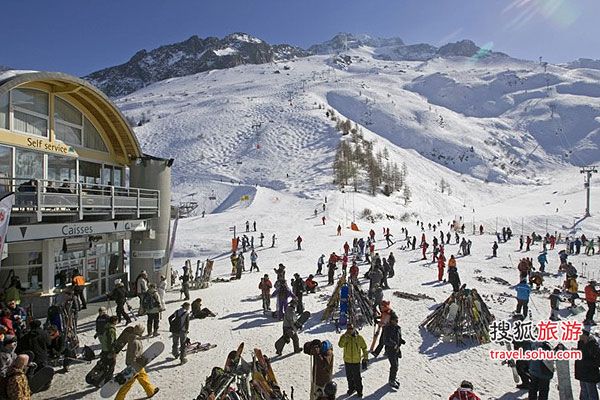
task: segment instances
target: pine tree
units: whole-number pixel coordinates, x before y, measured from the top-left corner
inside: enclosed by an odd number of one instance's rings
[[[402,174],[399,168],[397,163],[393,162],[392,173],[392,179],[395,191],[399,191],[402,188],[404,181]]]
[[[412,194],[410,189],[407,184],[406,186],[405,184],[403,192],[403,197],[405,201],[405,205],[407,205],[410,200],[410,198]]]
[[[386,161],[387,160],[389,159],[389,152],[387,148],[387,147],[383,149],[383,157]]]

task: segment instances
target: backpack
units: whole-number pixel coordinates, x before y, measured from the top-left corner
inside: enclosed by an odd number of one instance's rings
[[[109,321],[109,316],[105,314],[98,317],[95,322],[96,333],[98,337],[102,335],[106,331],[106,327]]]
[[[169,323],[169,332],[174,333],[180,333],[182,326],[182,321],[183,313],[180,312],[180,310],[176,310],[168,319]]]
[[[143,295],[141,304],[143,309],[147,311],[152,309],[155,308],[160,307],[160,303],[156,298],[156,296],[152,293],[147,292]]]

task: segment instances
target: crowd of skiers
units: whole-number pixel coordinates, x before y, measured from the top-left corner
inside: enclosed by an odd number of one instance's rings
[[[31,392],[28,381],[47,366],[62,366],[64,372],[68,371],[71,359],[75,358],[78,344],[77,335],[77,313],[87,306],[82,292],[85,281],[76,269],[71,274],[72,280],[70,286],[65,286],[60,294],[56,297],[53,305],[49,307],[45,323],[32,317],[31,311],[20,305],[23,289],[17,276],[12,277],[8,287],[3,291],[0,306],[0,399],[31,399]],[[47,388],[51,383],[48,381],[41,389]],[[66,284],[66,278],[61,281],[61,285]]]
[[[581,255],[581,248],[585,247],[587,255],[595,255],[594,242],[583,235],[573,238],[566,236],[563,249],[558,250],[559,258],[556,271],[565,278],[562,287],[553,289],[549,297],[551,312],[549,317],[550,321],[559,321],[560,302],[568,302],[571,313],[577,315],[583,307],[577,305],[576,301],[580,300],[587,305],[587,310],[583,323],[584,327],[576,348],[582,352],[582,358],[575,361],[575,379],[580,381],[580,399],[598,399],[597,383],[600,383],[600,348],[594,335],[591,334],[591,326],[597,325],[594,320],[597,299],[600,292],[594,279],[590,279],[584,289],[584,299],[579,298],[578,271],[569,260],[569,256]],[[519,282],[515,287],[517,303],[514,318],[521,321],[531,316],[529,309],[530,296],[533,289],[539,290],[543,284],[548,262],[547,251],[552,250],[561,243],[561,234],[542,236],[534,234],[519,237],[519,250],[529,251],[536,242],[541,244],[541,251],[537,257],[539,267],[536,271],[532,258],[526,257],[521,259],[518,264]],[[521,382],[517,387],[529,391],[529,399],[548,400],[550,383],[554,375],[554,366],[552,361],[544,360],[517,360],[516,367]],[[514,349],[531,350],[537,348],[552,350],[548,343],[533,343],[529,341],[514,342]]]

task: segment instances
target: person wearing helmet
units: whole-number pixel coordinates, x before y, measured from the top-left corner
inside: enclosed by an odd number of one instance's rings
[[[460,386],[449,398],[449,400],[481,400],[474,392],[473,384],[470,382],[465,380],[461,382]]]
[[[337,384],[333,381],[329,381],[325,386],[323,390],[323,396],[322,396],[317,400],[333,400],[336,398],[337,392]]]
[[[333,370],[333,363],[334,359],[333,354],[333,345],[329,340],[321,341],[317,339],[304,345],[305,351],[308,354],[312,357],[312,371],[311,375],[312,379],[311,386],[311,392],[310,399],[313,400],[329,399],[325,389],[332,380]]]

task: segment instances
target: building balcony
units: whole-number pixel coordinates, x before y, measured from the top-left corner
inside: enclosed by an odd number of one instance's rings
[[[159,191],[155,190],[108,185],[90,184],[76,182],[35,179],[16,179],[1,178],[0,183],[0,192],[15,191],[15,202],[12,211],[14,217],[21,217],[30,218],[37,222],[41,222],[51,217],[69,217],[74,220],[100,219],[151,218],[160,217],[160,208]]]

